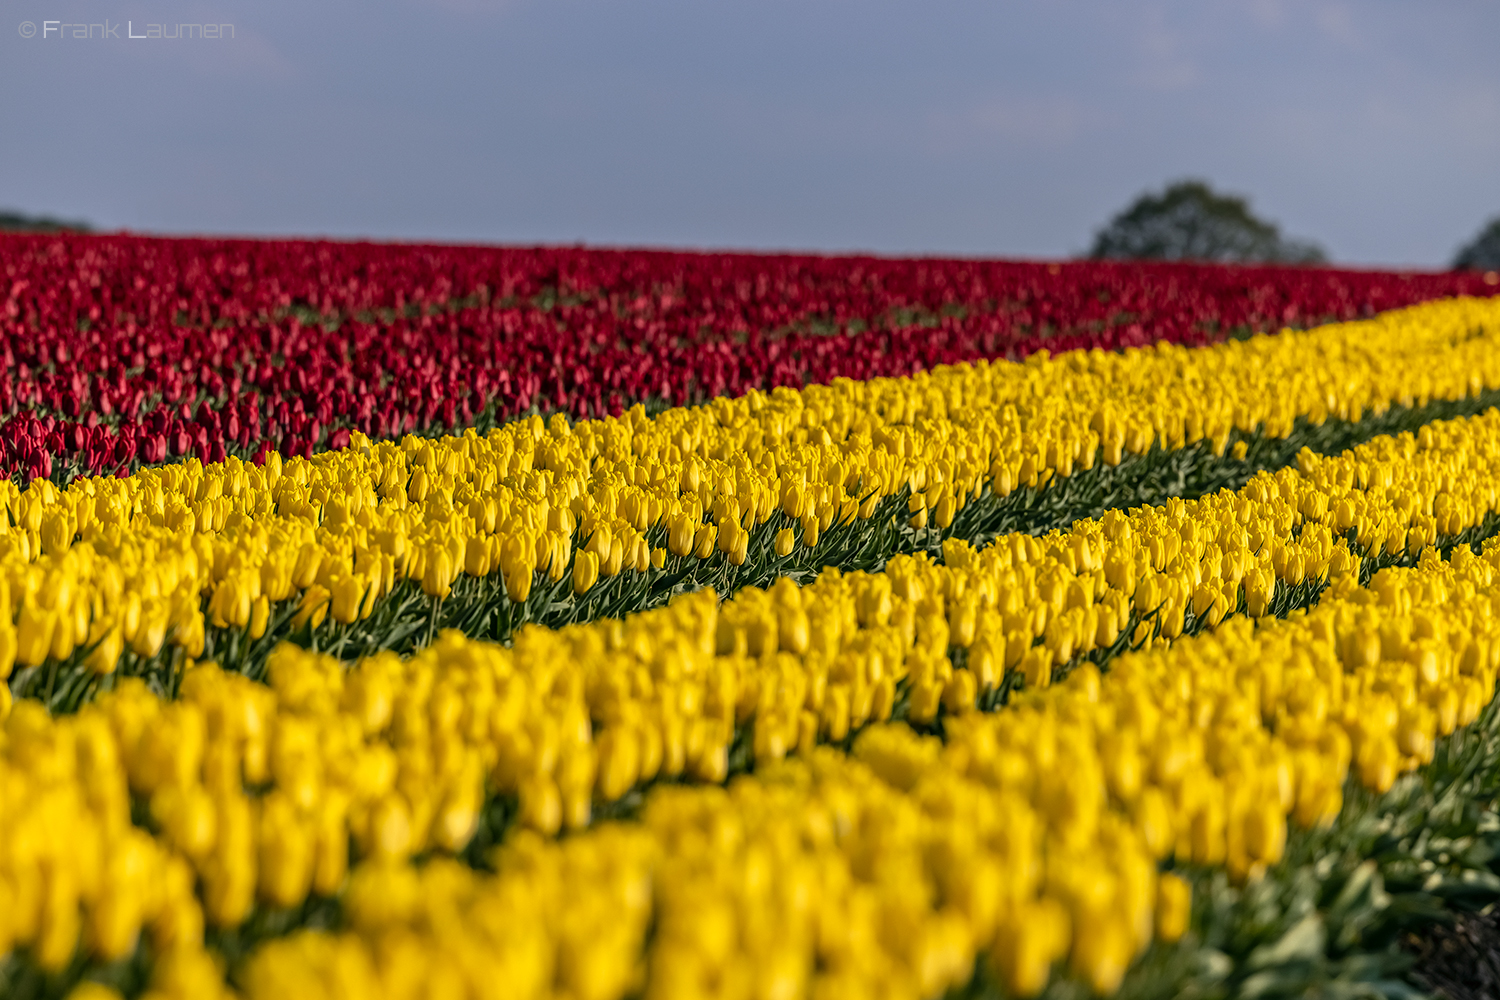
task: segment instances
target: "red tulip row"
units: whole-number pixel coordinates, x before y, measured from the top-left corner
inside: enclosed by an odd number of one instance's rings
[[[0,235],[0,315],[42,327],[70,327],[81,322],[146,328],[183,321],[196,325],[261,322],[296,307],[331,316],[439,305],[474,296],[484,301],[525,302],[547,294],[562,302],[587,300],[632,313],[689,314],[710,326],[769,331],[814,320],[835,326],[899,318],[902,311],[966,310],[1006,315],[1015,326],[1056,332],[1118,324],[1173,325],[1178,335],[1207,321],[1223,329],[1349,317],[1441,295],[1486,292],[1483,276],[1474,273],[1402,274],[1305,269],[1128,264],[1032,264],[989,261],[445,246],[296,241],[188,240],[109,235]]]
[[[194,454],[205,461],[274,449],[290,456],[341,444],[353,428],[375,437],[501,419],[533,408],[597,416],[645,400],[684,403],[749,389],[901,374],[943,363],[1082,347],[1121,348],[1161,340],[1197,345],[1236,332],[1349,318],[1437,296],[1497,292],[1479,273],[1417,274],[1159,264],[1041,263],[319,243],[306,241],[178,240],[64,235],[0,237],[0,351],[9,376],[0,383],[0,473],[61,479]]]

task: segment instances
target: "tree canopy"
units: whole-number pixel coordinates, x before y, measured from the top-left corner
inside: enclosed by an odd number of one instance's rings
[[[1284,238],[1275,224],[1255,217],[1244,197],[1218,194],[1205,181],[1188,179],[1173,183],[1160,194],[1145,193],[1098,231],[1089,257],[1098,259],[1196,260],[1218,262],[1252,262],[1308,264],[1326,262],[1325,252],[1315,244]]]
[[[1500,269],[1500,217],[1496,217],[1489,222],[1472,241],[1459,250],[1452,265],[1456,269],[1474,269],[1483,270]]]
[[[14,211],[0,210],[0,231],[46,232],[69,231],[90,232],[90,227],[86,222],[61,220],[48,216],[30,216]]]

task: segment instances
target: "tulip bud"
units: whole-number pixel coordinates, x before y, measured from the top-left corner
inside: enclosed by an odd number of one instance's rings
[[[599,577],[600,561],[597,553],[586,551],[578,551],[574,557],[573,574],[573,588],[575,594],[581,595],[587,592],[594,584]]]
[[[425,469],[417,468],[412,475],[408,489],[408,497],[412,503],[422,503],[426,498],[430,489],[430,479]]]
[[[18,647],[18,637],[15,629],[9,622],[6,615],[0,614],[0,681],[6,680],[10,675],[17,657]]]
[[[488,536],[482,535],[476,535],[468,538],[465,544],[464,562],[463,569],[469,576],[480,577],[487,575],[491,568],[489,561],[490,549]]]
[[[971,595],[948,604],[948,619],[951,643],[964,647],[970,646],[974,640],[978,614],[977,595]]]
[[[986,692],[997,687],[1004,673],[1005,639],[998,632],[978,640],[968,648],[968,668],[973,674],[979,691]]]
[[[252,603],[248,632],[249,636],[252,640],[261,638],[266,633],[269,617],[269,598],[263,594]]]
[[[908,523],[915,528],[921,528],[926,526],[928,518],[928,504],[926,494],[919,492],[913,492],[908,499],[908,509],[910,516]]]
[[[807,613],[800,608],[783,608],[778,611],[777,630],[779,649],[799,655],[806,653],[810,645],[810,623]]]
[[[803,516],[801,520],[803,544],[809,548],[813,548],[817,546],[820,534],[820,521],[814,514],[808,513]]]
[[[970,711],[975,707],[977,692],[977,679],[971,670],[955,670],[943,689],[942,698],[943,705],[950,713],[957,714]]]
[[[1223,601],[1222,595],[1212,583],[1205,581],[1195,588],[1192,597],[1192,609],[1195,617],[1201,617],[1217,605],[1221,605]]]
[[[608,560],[614,539],[612,533],[606,525],[598,524],[584,550],[596,555],[601,561]]]
[[[547,551],[540,559],[545,561],[549,580],[555,583],[565,578],[570,572],[569,565],[573,555],[572,534],[549,530],[545,536],[548,540]],[[501,544],[498,538],[491,536],[488,545],[491,569],[498,564]]]
[[[728,553],[728,557],[731,564],[736,566],[743,565],[746,560],[748,551],[749,533],[743,527],[736,532],[734,542]]]
[[[15,661],[25,666],[38,666],[45,662],[53,641],[53,632],[57,625],[57,613],[39,608],[28,601],[22,608],[16,627]]]
[[[298,605],[298,610],[291,620],[291,631],[299,631],[305,624],[314,629],[318,628],[327,616],[331,594],[325,587],[314,585],[307,589]]]
[[[622,797],[635,783],[640,775],[640,745],[634,732],[627,727],[611,727],[601,734],[598,741],[598,751],[599,763],[596,778],[598,792],[604,800],[612,802]]]
[[[321,802],[315,811],[315,840],[312,887],[319,895],[332,896],[338,892],[346,877],[349,857],[349,832],[346,803],[341,795],[332,795]]]
[[[196,861],[204,858],[213,848],[217,835],[217,814],[212,797],[200,786],[179,787],[168,784],[157,790],[150,802],[151,813],[172,845],[188,857]]]
[[[95,957],[110,961],[120,960],[134,950],[138,941],[142,917],[142,902],[131,889],[111,886],[94,903],[90,910],[88,924],[88,935],[90,947]],[[84,980],[67,995],[67,1000],[121,1000],[121,994],[102,983]],[[134,863],[144,866],[149,863],[143,857]]]
[[[695,539],[695,525],[687,514],[678,514],[673,519],[669,532],[668,546],[672,553],[680,557],[688,556],[694,551]]]
[[[325,553],[315,542],[309,542],[302,547],[298,554],[292,574],[292,583],[298,589],[305,589],[316,582]]]
[[[1287,835],[1286,817],[1279,801],[1273,799],[1257,803],[1244,818],[1244,848],[1250,858],[1273,865],[1280,860],[1284,852]]]
[[[789,555],[795,546],[795,535],[792,528],[788,527],[777,531],[774,542],[774,548],[778,557],[785,557]]]
[[[620,573],[624,565],[624,553],[625,549],[624,540],[618,535],[611,539],[610,546],[607,557],[600,560],[600,571],[603,576],[614,576]]]
[[[703,718],[695,723],[691,742],[697,745],[688,753],[687,768],[690,774],[699,781],[718,784],[724,781],[728,773],[728,744],[723,725],[713,720]]]
[[[1044,645],[1033,647],[1025,651],[1020,663],[1020,667],[1028,689],[1044,688],[1050,686],[1052,675],[1052,652]]]
[[[361,603],[365,595],[366,585],[362,575],[340,572],[331,579],[330,584],[331,595],[330,612],[337,622],[349,624],[357,620]]]
[[[1071,925],[1067,911],[1059,902],[1046,896],[1034,902],[1022,904],[1001,923],[991,955],[1002,980],[1009,994],[1019,997],[1031,997],[1041,992],[1049,979],[1052,964],[1067,954],[1071,938]]]
[[[991,488],[994,494],[999,497],[1008,496],[1015,488],[1016,478],[1009,466],[1002,461],[998,459],[991,465]],[[1114,464],[1118,464],[1118,460]]]
[[[939,500],[934,512],[936,524],[941,529],[947,529],[952,525],[957,509],[955,498],[950,494],[946,494]]]
[[[795,483],[786,485],[782,495],[782,510],[790,517],[799,519],[805,512],[805,494],[801,486]]]
[[[820,715],[820,726],[828,741],[837,743],[842,741],[848,734],[851,722],[850,689],[847,684],[829,684],[825,694],[824,702]]]
[[[940,678],[918,680],[911,686],[908,699],[907,720],[914,725],[929,725],[935,720],[941,706],[945,685]]]
[[[1191,858],[1196,864],[1215,865],[1223,863],[1226,851],[1226,818],[1222,792],[1212,786],[1213,779],[1209,778],[1210,788],[1204,800],[1192,817],[1188,829]]]
[[[59,556],[70,548],[75,532],[75,528],[72,518],[66,510],[49,510],[42,520],[40,534],[44,552],[51,556]]]
[[[398,792],[391,792],[376,804],[372,810],[369,821],[367,852],[381,858],[391,859],[404,858],[409,855],[414,846],[411,814],[403,797]]]
[[[48,972],[60,972],[73,956],[80,936],[81,912],[79,897],[78,876],[73,868],[61,864],[45,879],[42,893],[39,926],[31,946],[31,957],[40,968]]]
[[[718,526],[705,524],[698,527],[695,537],[693,553],[697,558],[705,559],[712,555],[718,538]]]
[[[507,595],[512,602],[521,603],[528,599],[532,588],[535,568],[533,552],[529,551],[531,545],[524,538],[507,538],[503,544],[500,563],[505,587]]]
[[[545,835],[554,835],[562,825],[562,798],[558,786],[548,775],[538,775],[522,781],[519,790],[519,817],[521,824]]]
[[[123,651],[124,641],[120,628],[117,626],[110,629],[90,652],[85,662],[86,668],[95,674],[104,675],[113,672]],[[0,634],[0,678],[9,670],[5,664],[4,636]]]
[[[1188,929],[1191,913],[1192,891],[1191,885],[1180,877],[1170,873],[1163,873],[1158,878],[1156,908],[1156,933],[1158,938],[1166,943],[1176,943]]]
[[[1113,908],[1089,911],[1080,906],[1074,933],[1073,950],[1070,963],[1072,970],[1087,982],[1096,996],[1109,996],[1117,991],[1133,956],[1134,936],[1126,915]]]

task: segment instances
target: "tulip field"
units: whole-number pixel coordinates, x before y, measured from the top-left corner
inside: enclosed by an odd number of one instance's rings
[[[1161,264],[1008,262],[46,235],[0,235],[0,785],[0,998],[552,998],[556,1000],[1417,997],[1406,936],[1500,900],[1500,275]]]

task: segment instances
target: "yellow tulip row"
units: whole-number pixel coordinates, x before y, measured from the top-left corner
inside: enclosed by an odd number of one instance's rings
[[[118,742],[106,719],[96,712],[60,726],[35,701],[22,701],[6,721],[4,753],[0,758],[0,812],[3,843],[0,847],[0,888],[6,902],[0,909],[0,956],[15,943],[26,944],[42,968],[61,969],[72,959],[81,934],[91,954],[108,962],[133,951],[142,925],[149,926],[154,945],[161,951],[203,940],[203,912],[194,893],[194,874],[188,861],[131,823],[130,797],[120,769]]]
[[[332,657],[282,645],[270,658],[264,686],[210,664],[186,671],[176,701],[162,700],[138,680],[127,680],[73,718],[51,720],[36,702],[0,703],[10,713],[0,759],[9,794],[0,836],[0,879],[38,878],[35,898],[67,901],[25,912],[9,933],[51,968],[71,955],[79,920],[96,925],[104,842],[45,833],[62,829],[122,830],[130,791],[143,798],[177,879],[203,886],[199,916],[149,906],[111,911],[123,930],[86,940],[93,954],[107,958],[140,927],[196,920],[234,928],[261,902],[278,909],[337,892],[347,876],[350,836],[369,863],[399,864],[414,854],[460,851],[473,837],[486,796],[514,797],[519,824],[545,834],[587,826],[595,802],[613,802],[653,778],[723,782],[736,729],[745,732],[758,769],[890,718],[902,692],[906,720],[922,727],[943,711],[953,746],[983,739],[984,726],[1022,726],[1023,712],[969,729],[976,700],[1015,670],[1035,693],[1081,653],[1109,645],[1144,611],[1137,641],[1164,644],[1180,636],[1190,613],[1214,624],[1241,605],[1251,619],[1267,615],[1273,587],[1333,579],[1349,589],[1365,552],[1430,552],[1440,517],[1445,535],[1469,529],[1495,510],[1495,490],[1481,473],[1500,459],[1500,411],[1428,426],[1421,435],[1379,439],[1334,460],[1303,455],[1304,470],[1260,475],[1239,493],[1109,515],[1039,539],[1017,534],[981,551],[951,540],[942,565],[923,556],[894,558],[883,574],[826,572],[804,589],[784,580],[765,592],[749,588],[721,606],[711,592],[684,596],[665,609],[553,631],[528,626],[509,649],[449,633],[409,660],[386,653],[347,667]],[[1391,720],[1390,740],[1358,741],[1360,773],[1378,788],[1425,745],[1412,732],[1449,729],[1487,701],[1495,670],[1477,619],[1460,627],[1420,625],[1374,647],[1388,659],[1413,656],[1423,708]],[[1140,733],[1105,754],[1106,783],[1121,802],[1139,802],[1151,847],[1229,863],[1238,875],[1268,856],[1181,843],[1184,798],[1141,791],[1141,769],[1176,775],[1176,764],[1151,764],[1162,725],[1147,721],[1179,692],[1200,729],[1219,716],[1186,687],[1139,697]],[[1289,748],[1305,718],[1310,732],[1345,706],[1344,693],[1318,694],[1325,673],[1297,662],[1250,699]],[[1305,823],[1337,811],[1340,751],[1317,730],[1321,764],[1292,756],[1298,796],[1287,804]],[[994,778],[1035,794],[1042,785],[1002,759]],[[38,781],[73,803],[65,820],[46,812]],[[55,846],[53,861],[37,866],[8,843]],[[1135,668],[1127,657],[1104,687],[1114,693]],[[1367,628],[1348,655],[1374,662]],[[884,773],[878,737],[860,754]],[[1460,551],[1454,564],[1473,577],[1483,565]],[[1006,738],[1041,748],[1048,740],[1033,734]],[[952,648],[964,648],[966,666],[954,669]],[[1358,554],[1333,531],[1354,532]],[[1210,751],[1194,743],[1172,760]],[[1450,572],[1429,557],[1428,576]]]
[[[1115,992],[1131,962],[1152,940],[1175,941],[1189,925],[1190,885],[1157,864],[1226,865],[1235,880],[1257,877],[1285,852],[1289,819],[1305,827],[1328,822],[1339,812],[1346,770],[1377,792],[1432,755],[1433,739],[1475,719],[1493,691],[1500,641],[1500,545],[1478,557],[1461,547],[1450,565],[1427,549],[1418,568],[1386,568],[1365,591],[1346,573],[1318,609],[1283,620],[1236,620],[1207,635],[1119,658],[1106,678],[1086,665],[1056,687],[1026,692],[1003,714],[958,714],[948,723],[946,744],[896,723],[874,725],[857,737],[850,757],[821,746],[735,779],[727,789],[662,786],[650,791],[638,824],[608,824],[556,843],[519,833],[498,855],[495,876],[440,862],[419,870],[386,859],[357,867],[344,898],[349,933],[303,932],[265,946],[249,961],[244,979],[249,1000],[282,996],[414,996],[436,982],[455,995],[482,995],[504,982],[507,996],[681,1000],[711,995],[922,998],[965,983],[982,955],[1015,997],[1039,993],[1061,960],[1099,996]]]
[[[581,422],[523,420],[486,435],[373,444],[359,435],[347,450],[257,467],[231,460],[205,468],[194,460],[121,478],[80,480],[62,491],[41,480],[24,492],[0,483],[8,517],[0,518],[0,673],[80,655],[91,672],[110,673],[126,649],[150,658],[167,642],[199,657],[209,625],[263,635],[275,601],[299,600],[298,624],[366,618],[399,579],[416,580],[431,595],[445,597],[460,574],[501,574],[510,600],[525,601],[540,573],[585,593],[604,578],[722,552],[732,564],[746,560],[751,529],[783,516],[775,550],[814,545],[831,524],[872,516],[880,500],[908,489],[910,524],[945,526],[986,488],[999,496],[1159,446],[1174,450],[1207,439],[1221,455],[1233,429],[1285,437],[1299,417],[1318,423],[1500,387],[1500,301],[1452,299],[1386,314],[1371,320],[1190,350],[1165,345],[1113,354],[1090,352],[952,367],[907,378],[760,392],[647,418],[639,407],[621,418]],[[647,541],[651,529],[661,530],[665,547]]]
[[[243,979],[248,1000],[278,995],[406,998],[437,983],[454,995],[487,995],[504,983],[504,996],[606,1000],[629,995],[672,1000],[718,995],[925,998],[968,982],[978,953],[991,952],[1003,968],[1039,960],[1041,974],[1070,947],[1071,913],[1062,901],[1069,860],[1047,853],[1048,822],[1028,801],[957,773],[939,756],[935,741],[893,724],[862,735],[854,759],[827,747],[773,765],[722,788],[662,787],[652,792],[638,823],[603,825],[578,837],[552,842],[521,833],[497,854],[497,874],[487,876],[445,861],[415,866],[370,862],[356,869],[344,898],[350,934],[299,933],[266,946],[248,962]],[[1120,893],[1132,907],[1132,945],[1182,935],[1189,915],[1187,885],[1171,874],[1161,879],[1130,822],[1116,818],[1099,839],[1104,861],[1128,873]],[[911,786],[891,785],[859,757],[878,742],[887,755],[898,741],[924,757]]]

